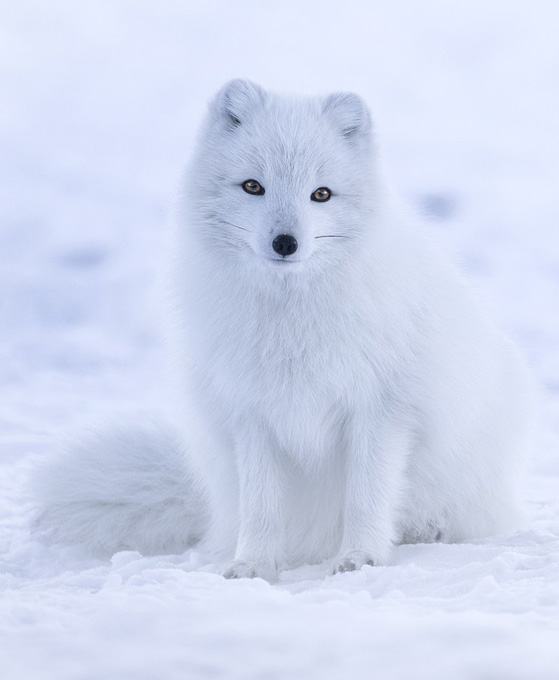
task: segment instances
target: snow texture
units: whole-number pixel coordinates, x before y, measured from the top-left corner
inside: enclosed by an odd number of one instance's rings
[[[387,3],[325,0],[247,3],[109,0],[42,2],[0,2],[0,264],[2,285],[0,289],[0,465],[0,666],[2,679],[110,680],[175,678],[344,679],[352,677],[491,680],[559,678],[559,238],[556,231],[559,214],[559,51],[556,3],[541,0],[452,3],[434,0]],[[525,490],[525,520],[517,532],[467,544],[401,546],[391,565],[329,577],[326,564],[285,572],[276,586],[260,580],[225,581],[197,550],[174,556],[148,556],[120,551],[108,562],[84,557],[78,550],[46,547],[30,532],[31,510],[27,479],[34,465],[82,423],[118,413],[154,413],[166,399],[162,342],[155,332],[158,309],[150,294],[160,266],[169,208],[206,102],[227,79],[246,76],[272,90],[304,93],[354,89],[370,103],[393,183],[430,218],[431,227],[501,324],[523,349],[541,386],[541,420]]]

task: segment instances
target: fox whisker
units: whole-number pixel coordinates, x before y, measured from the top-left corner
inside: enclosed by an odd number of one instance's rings
[[[228,221],[222,220],[220,220],[221,223],[226,225],[231,226],[244,231],[249,232],[251,231],[247,229],[246,228]]]

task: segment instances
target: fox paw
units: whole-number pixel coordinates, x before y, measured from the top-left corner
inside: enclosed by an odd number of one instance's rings
[[[224,566],[221,571],[221,575],[226,579],[257,578],[262,578],[269,581],[273,579],[276,571],[267,566],[254,563],[245,562],[241,560],[233,560]]]
[[[339,554],[335,561],[333,572],[334,574],[339,573],[353,571],[361,569],[364,565],[375,566],[378,562],[370,554],[365,551],[359,550],[348,550]]]

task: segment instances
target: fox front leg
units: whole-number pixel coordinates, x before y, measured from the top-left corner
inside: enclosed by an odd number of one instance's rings
[[[222,573],[226,578],[246,578],[261,577],[272,581],[277,574],[278,564],[283,542],[282,505],[283,501],[278,458],[275,451],[271,449],[269,437],[255,429],[239,438],[236,446],[240,493],[239,534],[234,560],[223,568]]]
[[[363,566],[384,564],[389,558],[395,539],[395,521],[403,485],[404,469],[409,443],[405,429],[395,423],[385,423],[377,426],[369,414],[357,414],[350,421],[347,433],[346,466],[346,495],[344,517],[344,529],[341,549],[334,563],[334,573],[357,570]]]

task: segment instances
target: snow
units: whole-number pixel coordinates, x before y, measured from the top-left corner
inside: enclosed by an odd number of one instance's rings
[[[0,664],[2,679],[111,680],[166,678],[342,679],[354,677],[491,680],[559,677],[559,240],[557,225],[559,214],[559,78],[558,7],[550,0],[450,3],[434,0],[387,3],[323,0],[246,3],[108,0],[86,3],[0,2],[0,264],[2,285],[0,291],[0,466]],[[250,78],[273,90],[323,93],[338,89],[359,91],[372,105],[385,159],[395,186],[429,216],[432,230],[466,271],[478,293],[527,355],[541,389],[541,415],[525,492],[525,523],[514,533],[464,545],[418,545],[397,548],[393,564],[330,577],[324,564],[285,573],[275,586],[260,580],[225,581],[199,552],[146,558],[136,553],[117,553],[110,563],[91,560],[73,550],[42,546],[29,530],[32,503],[25,481],[32,466],[82,421],[118,411],[149,411],[165,400],[163,349],[155,330],[157,314],[150,292],[157,277],[173,195],[206,101],[225,80],[238,76]]]

